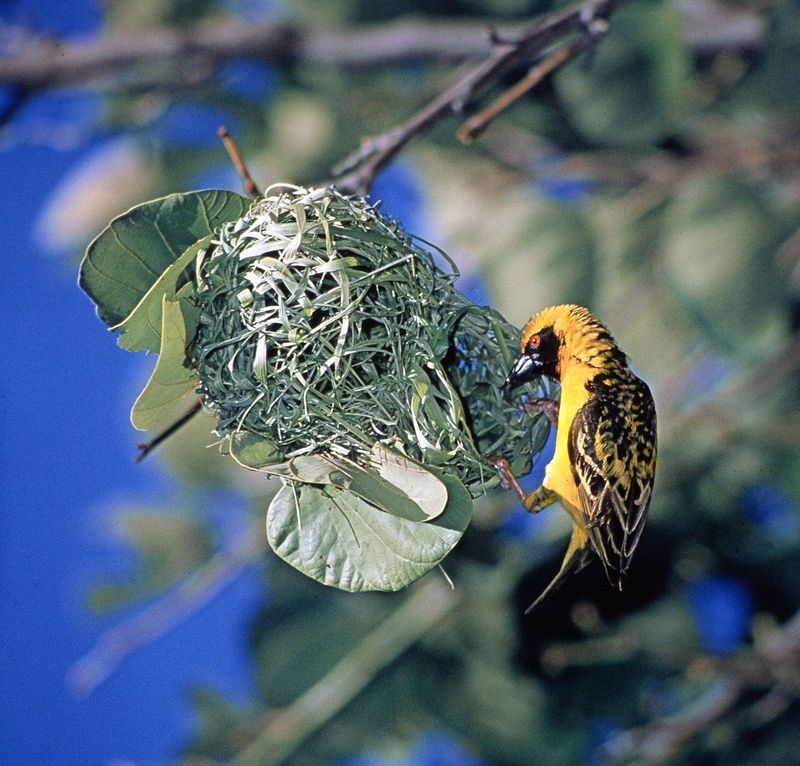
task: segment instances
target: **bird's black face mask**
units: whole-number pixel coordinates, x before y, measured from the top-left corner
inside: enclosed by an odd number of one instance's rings
[[[558,379],[558,358],[559,342],[558,338],[551,328],[546,328],[530,337],[523,352],[508,375],[505,384],[505,388],[512,389],[539,376],[543,375]]]

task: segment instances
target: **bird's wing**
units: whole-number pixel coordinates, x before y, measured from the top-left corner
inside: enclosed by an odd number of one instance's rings
[[[655,472],[656,450],[656,417],[654,403],[647,385],[632,374],[624,379],[609,382],[596,380],[591,387],[589,401],[578,411],[571,425],[568,443],[573,476],[586,520],[589,541],[602,560],[609,581],[621,589],[631,559],[641,535],[650,501]]]

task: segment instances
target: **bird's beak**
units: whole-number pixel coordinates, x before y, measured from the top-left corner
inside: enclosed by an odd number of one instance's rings
[[[507,377],[505,382],[504,387],[510,390],[532,379],[537,375],[541,365],[538,354],[522,354],[517,360]]]

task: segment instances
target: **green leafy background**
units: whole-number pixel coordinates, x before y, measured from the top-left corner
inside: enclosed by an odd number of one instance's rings
[[[482,280],[493,306],[519,326],[539,307],[564,301],[583,302],[605,321],[656,394],[660,427],[659,475],[648,525],[623,594],[610,591],[597,568],[589,568],[532,618],[523,611],[557,568],[569,520],[555,508],[530,525],[509,494],[496,491],[478,502],[471,526],[444,565],[456,588],[437,590],[444,577],[435,569],[411,588],[397,594],[346,594],[322,587],[265,551],[263,515],[281,484],[246,471],[208,447],[211,422],[200,418],[167,443],[156,459],[190,491],[225,488],[246,499],[255,542],[233,553],[220,542],[202,503],[189,520],[149,509],[127,516],[119,531],[140,556],[140,575],[127,582],[97,583],[89,600],[99,610],[140,603],[222,558],[241,555],[258,566],[271,595],[247,634],[257,694],[244,705],[200,684],[191,697],[201,724],[180,760],[193,766],[218,762],[326,764],[364,756],[378,763],[406,763],[425,732],[444,731],[462,757],[489,764],[614,763],[613,732],[648,726],[703,700],[733,676],[748,687],[731,713],[673,747],[668,763],[753,766],[795,763],[800,742],[796,686],[788,687],[785,707],[754,708],[770,681],[768,671],[747,675],[757,650],[800,606],[800,426],[798,381],[800,170],[798,47],[800,8],[793,2],[725,6],[760,21],[762,31],[751,43],[704,49],[689,41],[699,25],[683,22],[675,4],[652,0],[622,5],[588,71],[574,63],[504,116],[472,147],[457,144],[453,119],[410,146],[382,193],[414,177],[421,204],[417,231],[458,259],[465,281]],[[113,216],[145,198],[196,187],[197,176],[226,162],[218,145],[195,147],[151,139],[160,119],[176,100],[222,109],[236,124],[236,138],[258,183],[318,181],[365,136],[394,127],[452,80],[453,66],[443,64],[347,71],[297,62],[279,69],[280,88],[262,102],[240,95],[220,78],[193,90],[154,93],[122,90],[107,97],[104,125],[126,131],[148,170],[146,196],[121,200]],[[553,5],[481,0],[393,7],[360,0],[325,3],[296,0],[286,4],[286,19],[302,28],[379,21],[402,14],[520,20]],[[150,2],[108,2],[107,30],[139,35],[152,25],[216,20],[222,11],[216,3]],[[159,310],[180,311],[180,274],[175,274],[175,303],[149,308],[135,346],[155,350]],[[143,275],[141,289],[105,318],[118,324],[129,317],[153,281]],[[295,534],[287,504],[273,505],[271,536]],[[708,635],[709,620],[735,623],[723,648]],[[362,680],[355,691],[336,672],[343,661]],[[112,216],[85,230],[84,246]],[[713,602],[698,600],[716,587],[723,595]],[[184,245],[208,234],[201,226]],[[307,528],[310,539],[332,532]],[[235,196],[213,204],[238,206]],[[659,762],[645,753],[637,763]]]

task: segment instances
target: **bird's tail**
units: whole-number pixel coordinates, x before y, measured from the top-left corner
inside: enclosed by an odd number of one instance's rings
[[[529,614],[562,585],[569,576],[578,572],[588,564],[591,558],[591,548],[587,545],[588,537],[586,530],[578,525],[574,525],[570,542],[559,571],[544,590],[530,606],[526,609],[525,614]]]

